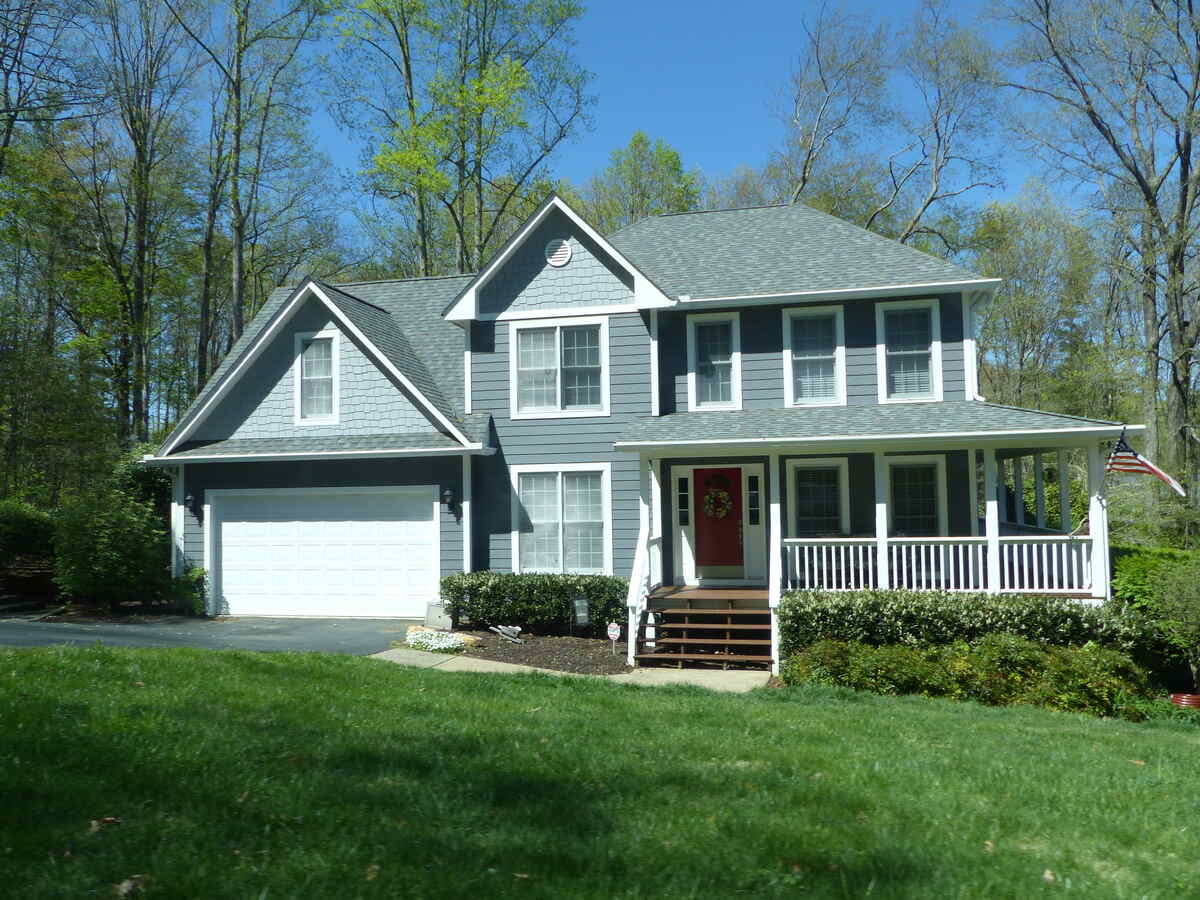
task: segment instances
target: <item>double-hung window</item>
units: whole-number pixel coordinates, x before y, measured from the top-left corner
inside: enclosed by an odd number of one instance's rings
[[[338,412],[338,344],[336,331],[307,334],[297,334],[295,338],[296,361],[295,366],[295,423],[300,424],[322,424],[336,423]]]
[[[599,319],[584,320],[540,321],[512,324],[512,416],[517,417],[604,415],[608,413],[607,368],[607,321]]]
[[[890,490],[891,526],[893,534],[900,536],[935,536],[945,533],[946,510],[944,496],[944,460],[936,457],[919,457],[891,463],[889,468]]]
[[[786,405],[839,405],[845,403],[845,359],[843,313],[841,307],[824,307],[783,311]]]
[[[611,558],[608,507],[608,467],[536,467],[516,466],[511,468],[514,482],[513,545],[518,571],[601,574],[611,571]]]
[[[878,341],[877,357],[879,372],[881,402],[942,399],[939,306],[937,299],[911,302],[881,303],[876,306]]]
[[[849,514],[848,464],[845,458],[789,460],[787,464],[788,485],[792,512],[792,537],[827,537],[850,533]]]
[[[739,317],[735,314],[695,315],[689,317],[687,334],[689,407],[693,409],[706,408],[741,409],[741,358]]]

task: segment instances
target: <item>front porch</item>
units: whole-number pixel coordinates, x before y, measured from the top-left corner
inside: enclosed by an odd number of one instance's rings
[[[1107,518],[1102,493],[1104,459],[1100,443],[1009,447],[947,446],[945,442],[874,451],[822,448],[819,456],[780,446],[761,456],[720,456],[690,457],[639,455],[642,478],[641,524],[629,595],[630,665],[673,656],[678,663],[755,664],[761,649],[774,669],[778,666],[778,632],[774,611],[784,593],[795,590],[911,589],[995,593],[1042,593],[1102,602],[1108,590]],[[744,473],[729,514],[737,519],[741,554],[716,561],[741,561],[742,569],[707,566],[698,530],[703,522],[702,481],[708,472]],[[726,628],[722,641],[702,640],[722,629],[679,630],[681,624],[719,624],[695,616],[704,607],[736,612],[720,621],[733,626],[738,615],[754,610],[769,617],[769,630],[746,637]],[[1081,522],[1072,516],[1070,499],[1073,468],[1087,471],[1088,514]],[[814,533],[824,515],[835,533]],[[910,533],[925,515],[929,533]],[[760,641],[750,654],[737,639]],[[761,540],[761,553],[749,544]]]

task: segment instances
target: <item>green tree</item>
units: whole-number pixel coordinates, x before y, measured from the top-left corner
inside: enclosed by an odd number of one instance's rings
[[[590,220],[602,234],[608,234],[648,216],[674,212],[684,212],[696,208],[701,196],[701,178],[697,171],[685,171],[679,152],[659,138],[652,140],[640,129],[632,137],[628,145],[612,151],[608,166],[589,181],[584,190],[585,209]]]

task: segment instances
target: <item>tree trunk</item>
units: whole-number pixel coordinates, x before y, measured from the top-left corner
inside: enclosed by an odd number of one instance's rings
[[[1141,241],[1142,273],[1141,292],[1144,344],[1144,369],[1142,381],[1143,417],[1146,428],[1144,435],[1145,454],[1153,460],[1158,454],[1158,390],[1159,348],[1157,290],[1158,263],[1154,246],[1153,227],[1148,221],[1144,221],[1141,230]]]

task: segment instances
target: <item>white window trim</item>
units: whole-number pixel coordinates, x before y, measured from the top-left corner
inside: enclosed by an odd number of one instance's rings
[[[942,361],[942,346],[940,328],[940,301],[936,298],[908,301],[881,302],[875,305],[876,323],[876,356],[878,395],[879,403],[939,402],[943,400]],[[888,398],[887,390],[886,312],[905,309],[931,309],[931,379],[932,393],[924,396]]]
[[[611,463],[575,463],[571,464],[538,464],[514,465],[509,467],[511,494],[511,536],[510,551],[512,555],[511,568],[514,573],[521,573],[520,556],[520,533],[521,509],[519,493],[519,479],[521,474],[597,472],[601,474],[602,511],[604,529],[603,543],[604,565],[603,574],[613,575],[612,499],[611,494]],[[565,564],[565,556],[560,556],[560,562]]]
[[[740,311],[687,315],[687,371],[688,407],[689,411],[706,410],[742,410],[742,366],[740,336]],[[731,321],[731,403],[697,403],[697,371],[696,324]]]
[[[786,406],[846,406],[847,387],[846,382],[846,361],[844,327],[844,308],[840,305],[835,306],[787,308],[782,311],[785,402]],[[795,319],[828,317],[833,314],[835,322],[835,348],[834,353],[836,394],[834,398],[818,400],[797,400],[794,396],[794,379],[792,345],[792,324]]]
[[[299,332],[294,334],[294,424],[299,426],[339,424],[340,416],[340,331],[336,328],[327,328],[318,332]],[[301,388],[302,380],[302,352],[305,341],[331,338],[332,391],[332,414],[327,416],[311,417],[302,416]]]
[[[886,469],[887,481],[886,490],[889,536],[895,531],[892,485],[892,470],[894,466],[932,464],[936,466],[937,513],[938,519],[938,536],[948,536],[948,502],[946,484],[946,460],[943,454],[926,454],[922,455],[886,456]]]
[[[796,474],[799,469],[825,469],[834,468],[838,469],[839,493],[840,533],[847,536],[851,534],[851,523],[848,458],[844,457],[827,457],[823,458],[789,459],[786,462],[787,478],[787,501],[789,513],[789,536],[798,536],[798,510],[796,500]]]
[[[608,417],[610,412],[609,320],[607,316],[583,316],[515,321],[509,324],[509,373],[510,419],[518,420]],[[601,405],[598,409],[565,409],[518,412],[518,355],[517,346],[518,332],[527,329],[555,328],[559,332],[562,327],[600,325]],[[559,383],[561,391],[561,371],[562,363],[560,338],[556,335],[556,363],[559,369]]]

